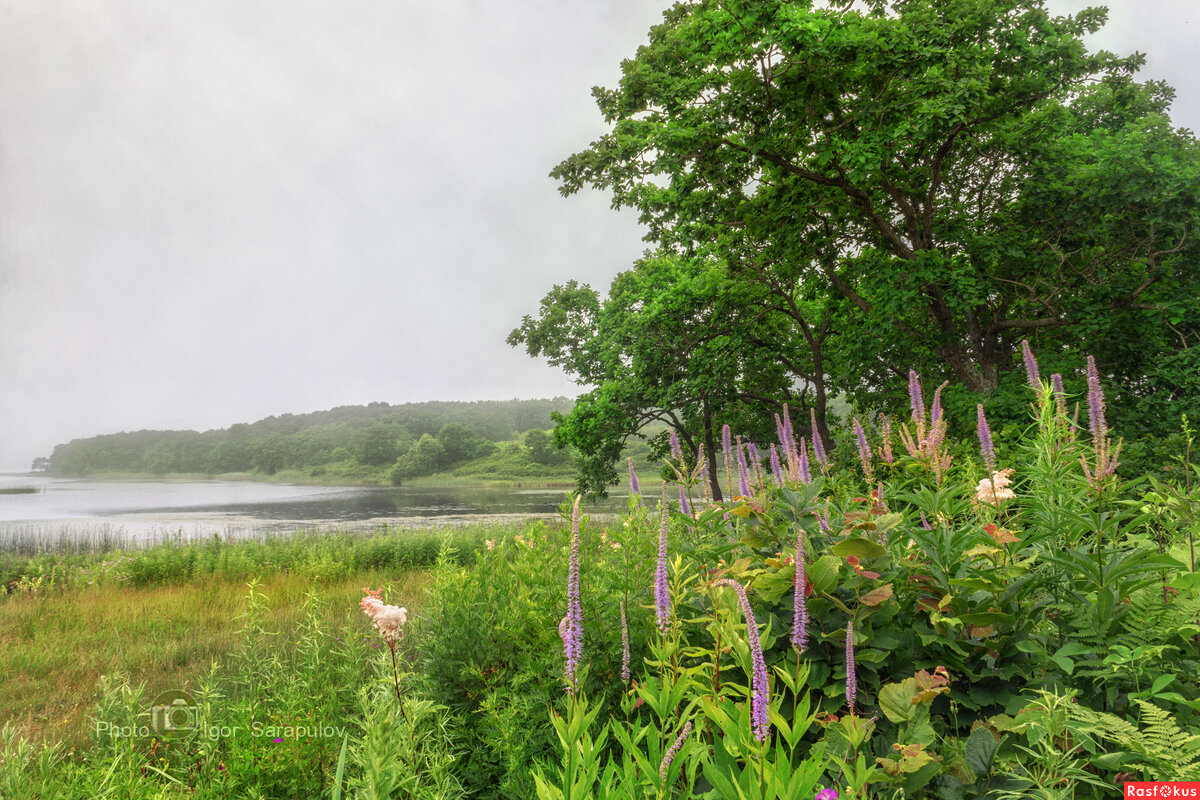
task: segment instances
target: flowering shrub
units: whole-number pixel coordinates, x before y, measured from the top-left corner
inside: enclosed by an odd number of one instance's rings
[[[1072,690],[1085,706],[1119,712],[1151,697],[1193,731],[1200,720],[1200,691],[1176,678],[1197,668],[1194,642],[1200,585],[1167,548],[1147,548],[1137,532],[1145,519],[1121,503],[1113,465],[1121,447],[1110,440],[1093,361],[1088,363],[1091,425],[1081,431],[1067,415],[1059,381],[1041,385],[1032,351],[1026,348],[1035,420],[1029,434],[998,450],[982,406],[977,411],[978,462],[950,444],[938,387],[926,412],[919,376],[911,374],[912,420],[899,428],[905,454],[877,460],[891,442],[872,448],[866,427],[855,417],[848,442],[858,460],[857,474],[827,468],[816,479],[801,468],[809,454],[780,419],[778,447],[754,448],[723,430],[725,477],[733,502],[713,505],[689,497],[702,488],[685,462],[671,465],[691,506],[671,508],[671,526],[661,525],[656,576],[633,593],[653,612],[652,625],[631,631],[650,651],[620,707],[605,723],[586,691],[561,705],[554,722],[564,756],[557,776],[538,778],[542,798],[662,796],[773,797],[828,796],[866,797],[875,785],[890,785],[907,796],[983,796],[987,791],[1036,792],[1080,773],[1079,792],[1119,773],[1123,758],[1092,739],[1053,762],[1047,752],[1018,749],[1010,739],[1013,717],[1040,691]],[[585,622],[582,664],[605,650],[600,627]],[[668,747],[686,725],[693,725],[693,746]],[[1126,662],[1136,641],[1153,661]],[[606,684],[589,690],[602,699],[624,685]],[[736,588],[737,606],[722,598],[720,587]],[[753,453],[775,453],[765,470]]]

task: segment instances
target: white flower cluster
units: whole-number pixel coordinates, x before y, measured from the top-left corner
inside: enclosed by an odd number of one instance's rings
[[[1009,487],[1014,469],[1009,468],[991,473],[991,477],[982,479],[977,486],[975,494],[978,501],[985,504],[996,506],[1005,501],[1014,499],[1016,495]]]
[[[374,622],[377,628],[389,645],[394,645],[398,640],[407,621],[407,608],[384,604],[377,596],[367,596],[360,603],[360,607]]]

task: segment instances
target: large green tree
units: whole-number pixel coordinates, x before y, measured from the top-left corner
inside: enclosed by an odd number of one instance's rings
[[[1014,354],[1022,338],[1035,338],[1054,365],[1082,363],[1081,349],[1093,352],[1121,392],[1140,397],[1164,389],[1159,363],[1197,364],[1200,236],[1196,235],[1200,160],[1193,136],[1170,126],[1168,86],[1131,79],[1142,59],[1089,53],[1080,38],[1104,24],[1104,10],[1054,17],[1040,0],[877,0],[828,6],[772,0],[699,0],[674,4],[634,57],[624,62],[619,87],[593,91],[611,131],[554,169],[566,195],[589,185],[612,192],[614,206],[635,206],[659,246],[689,253],[700,245],[718,253],[736,278],[766,286],[780,301],[799,295],[832,312],[835,341],[821,369],[833,385],[868,400],[910,367],[952,378],[967,392],[991,393],[1016,383]]]
[[[813,399],[815,373],[807,340],[793,341],[794,329],[784,324],[762,285],[733,279],[727,267],[714,259],[666,254],[644,257],[631,269],[616,276],[604,301],[593,288],[573,282],[554,287],[543,299],[538,317],[527,316],[509,338],[510,345],[523,345],[532,356],[543,356],[591,389],[580,397],[570,414],[557,416],[556,441],[575,451],[581,489],[598,495],[619,478],[617,464],[627,440],[655,422],[675,429],[693,464],[702,446],[708,460],[711,491],[720,498],[717,464],[721,424],[728,423],[763,442],[773,434],[772,414],[789,401],[798,409]],[[656,444],[665,450],[665,432]]]

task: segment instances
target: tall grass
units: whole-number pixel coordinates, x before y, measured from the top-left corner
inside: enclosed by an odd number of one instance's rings
[[[139,589],[113,586],[27,595],[0,602],[0,656],[7,669],[0,697],[0,798],[17,798],[314,797],[323,795],[344,742],[355,755],[367,747],[355,722],[365,706],[359,690],[369,692],[381,661],[377,638],[370,635],[354,605],[364,583],[380,586],[390,601],[418,608],[429,573],[389,570],[318,581],[290,572],[247,585],[214,575],[188,584]],[[192,702],[188,730],[177,736],[153,733],[154,705],[163,690],[182,690]]]
[[[374,570],[432,566],[444,541],[454,549],[458,563],[469,565],[486,540],[506,537],[524,529],[518,524],[474,524],[448,529],[409,529],[383,527],[367,532],[339,531],[335,532],[303,531],[292,534],[261,534],[252,539],[231,539],[220,536],[188,538],[182,536],[141,546],[131,546],[114,531],[102,531],[89,541],[79,540],[51,551],[29,549],[0,552],[0,585],[7,594],[40,593],[56,589],[111,585],[154,586],[183,583],[208,576],[240,580],[284,572],[312,578],[339,578]]]

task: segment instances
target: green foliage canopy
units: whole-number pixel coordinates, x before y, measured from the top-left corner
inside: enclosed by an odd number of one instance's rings
[[[634,57],[623,62],[618,88],[593,90],[610,131],[552,171],[565,195],[590,186],[611,192],[614,207],[635,207],[659,248],[716,254],[736,281],[759,284],[781,304],[797,294],[832,316],[833,335],[824,348],[821,373],[837,388],[864,402],[900,404],[903,374],[913,365],[929,379],[951,378],[963,393],[1014,396],[1020,384],[1017,348],[1022,338],[1033,338],[1052,364],[1082,363],[1081,350],[1095,354],[1114,394],[1139,399],[1178,391],[1170,376],[1200,364],[1195,354],[1200,337],[1200,239],[1197,235],[1200,152],[1191,133],[1173,128],[1167,115],[1172,89],[1132,79],[1143,58],[1088,52],[1080,38],[1104,24],[1102,8],[1055,18],[1039,0],[875,0],[827,8],[804,2],[698,0],[674,4]],[[804,329],[799,320],[774,344],[781,357]],[[1154,426],[1131,418],[1143,432]]]

